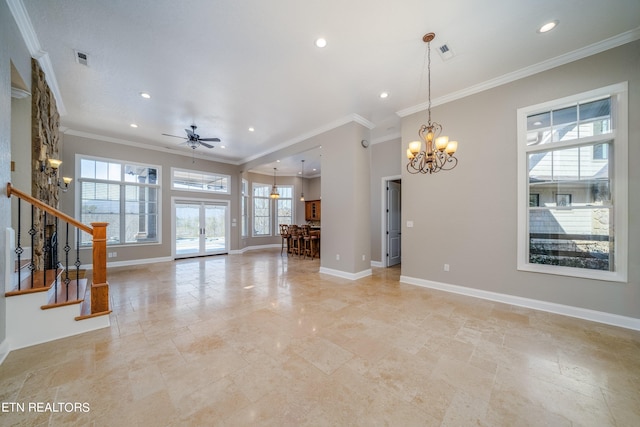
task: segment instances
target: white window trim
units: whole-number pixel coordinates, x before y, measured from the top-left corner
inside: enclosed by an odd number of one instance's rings
[[[255,234],[255,201],[256,197],[254,193],[255,186],[264,186],[269,187],[272,185],[258,182],[253,182],[251,186],[251,194],[250,198],[252,203],[250,224],[251,228],[250,233],[252,237],[260,238],[265,237],[271,237],[274,235],[273,230],[273,205],[272,200],[269,196],[265,197],[260,197],[261,199],[266,198],[269,202],[269,229],[267,234]]]
[[[240,203],[241,212],[240,213],[241,222],[240,226],[241,226],[240,234],[241,238],[249,238],[249,222],[250,218],[249,211],[250,194],[249,180],[242,178],[241,183],[239,195],[241,201],[244,201],[244,210],[243,209],[243,204]],[[245,187],[246,189],[246,193],[242,192]]]
[[[628,258],[628,82],[623,82],[564,98],[518,109],[517,114],[518,157],[517,162],[517,270],[617,282],[627,282]],[[604,271],[558,266],[529,263],[528,252],[529,220],[527,154],[531,152],[548,150],[552,148],[567,147],[587,142],[588,137],[577,141],[570,141],[547,144],[543,147],[527,147],[527,116],[539,112],[560,108],[565,104],[611,95],[612,122],[613,158],[614,169],[612,198],[614,202],[614,271]]]
[[[158,184],[154,185],[159,189],[157,203],[158,208],[157,217],[158,228],[157,231],[157,241],[153,242],[134,243],[134,242],[129,243],[123,242],[112,244],[106,243],[110,248],[123,247],[161,245],[162,239],[162,167],[159,165],[148,164],[125,160],[88,155],[76,153],[74,160],[75,163],[74,168],[77,183],[87,179],[81,178],[81,159],[93,160],[107,162],[116,162],[122,165],[133,165],[156,168],[158,175],[157,179]],[[74,185],[74,218],[81,218],[81,199],[80,185]],[[132,184],[122,180],[120,181],[103,180],[91,179],[91,182],[101,182],[109,184],[116,184],[123,185]],[[91,245],[86,246],[80,246],[80,249],[91,249]],[[123,168],[121,174],[125,173]],[[154,186],[152,185],[146,184],[146,186]]]

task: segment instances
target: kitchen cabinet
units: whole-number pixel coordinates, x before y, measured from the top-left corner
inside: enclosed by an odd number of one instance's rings
[[[321,200],[314,200],[312,201],[305,201],[305,221],[321,221]]]

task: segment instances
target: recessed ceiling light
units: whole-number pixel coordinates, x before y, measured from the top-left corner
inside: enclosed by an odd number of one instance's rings
[[[219,147],[222,149],[225,149],[226,147],[227,146],[223,145]]]
[[[134,128],[138,128],[138,125],[134,123],[132,123],[131,122],[130,127]]]
[[[151,98],[151,95],[149,93],[145,92],[141,92],[140,95],[142,98],[149,99]]]
[[[326,39],[322,38],[318,38],[317,40],[316,38],[315,44],[318,48],[322,48],[326,47],[327,43]]]
[[[252,127],[249,127],[248,130],[249,132],[253,132],[256,130]]]
[[[550,31],[555,28],[558,24],[559,22],[558,20],[554,20],[543,25],[538,29],[538,33],[545,33]]]
[[[318,170],[315,168],[313,168],[314,173],[316,171]]]
[[[275,161],[278,163],[280,163],[280,160]]]
[[[382,99],[384,99],[388,97],[389,96],[388,92],[381,92],[379,96]]]

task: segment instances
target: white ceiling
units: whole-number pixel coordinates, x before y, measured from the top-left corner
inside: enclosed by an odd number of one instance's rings
[[[200,136],[222,138],[214,149],[197,148],[198,157],[241,164],[353,119],[371,127],[372,143],[400,136],[400,115],[424,108],[427,94],[424,72],[426,46],[421,40],[426,31],[437,33],[432,45],[432,98],[435,104],[512,76],[523,75],[565,59],[639,38],[640,1],[636,0],[450,0],[336,0],[314,1],[288,0],[55,0],[8,0],[13,12],[24,10],[27,18],[18,24],[26,32],[30,20],[35,37],[28,45],[34,54],[48,60],[57,85],[62,126],[78,134],[96,134],[107,138],[192,154],[189,148],[179,146],[180,140],[160,134],[182,135],[189,124],[197,123]],[[280,174],[295,175],[300,169],[300,160],[306,157],[305,172],[319,166],[319,149],[260,169],[268,174],[277,166]],[[445,62],[437,53],[437,48],[446,42],[456,55]],[[549,20],[559,20],[559,26],[547,34],[536,33],[539,26]],[[88,67],[76,63],[74,49],[88,54]],[[329,42],[324,50],[313,46],[316,38],[322,36]],[[152,99],[141,99],[140,92],[150,92]],[[383,90],[390,94],[385,100],[378,97]]]

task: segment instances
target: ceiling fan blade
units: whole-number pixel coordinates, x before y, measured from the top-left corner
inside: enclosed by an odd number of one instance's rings
[[[201,141],[203,140],[202,139],[198,142],[200,142],[200,146],[201,145],[208,148],[214,148],[214,146],[206,143]]]
[[[189,129],[185,129],[185,132],[191,137],[195,135],[193,131]]]
[[[199,138],[199,141],[205,141],[218,142],[222,141],[218,138]]]
[[[174,137],[184,139],[186,138],[183,136],[179,136],[167,134],[162,133],[164,134],[161,135],[166,136]]]

